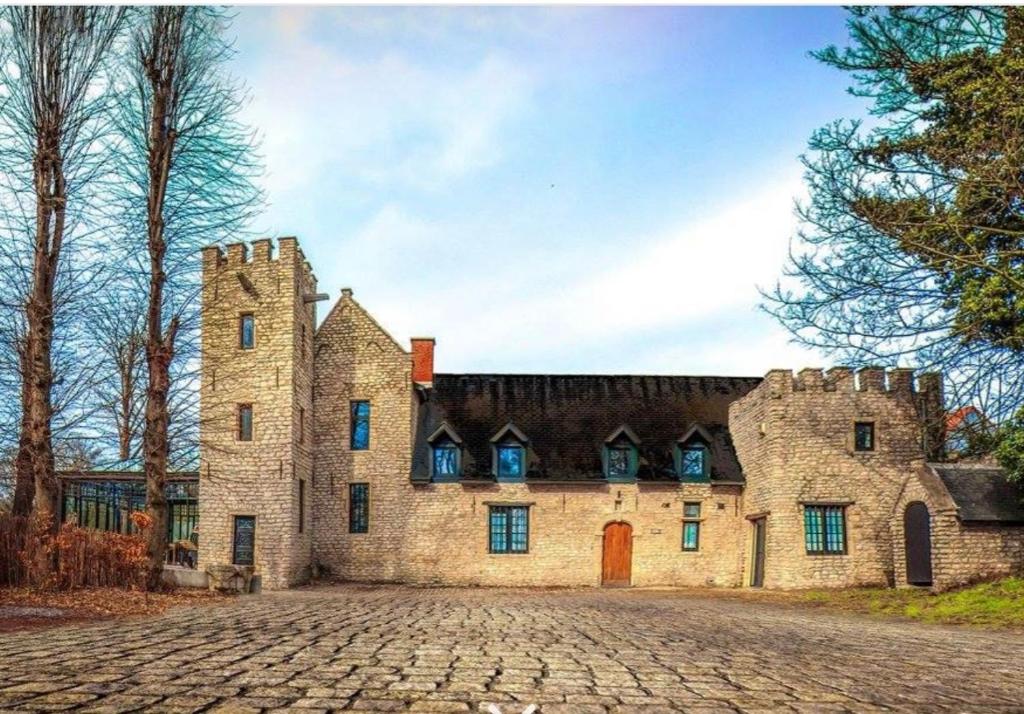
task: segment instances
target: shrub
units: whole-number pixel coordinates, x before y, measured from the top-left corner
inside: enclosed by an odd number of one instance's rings
[[[131,535],[82,528],[71,522],[65,522],[55,534],[28,519],[4,515],[0,517],[0,585],[23,586],[52,590],[68,590],[85,587],[112,587],[141,590],[145,585],[146,552],[145,532],[151,524],[147,514],[137,512],[130,515],[140,533]]]

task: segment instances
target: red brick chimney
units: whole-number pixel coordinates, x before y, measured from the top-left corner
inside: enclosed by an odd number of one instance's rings
[[[432,385],[434,370],[434,354],[435,338],[421,337],[411,339],[413,364],[412,379],[414,383]]]

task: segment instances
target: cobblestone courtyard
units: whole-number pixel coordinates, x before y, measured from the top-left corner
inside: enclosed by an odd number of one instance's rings
[[[339,586],[273,593],[126,623],[68,627],[0,635],[0,710],[47,711],[80,707],[90,711],[251,711],[287,708],[389,711],[484,711],[495,702],[502,712],[519,712],[533,702],[544,712],[711,711],[1024,711],[1024,677],[1020,674],[1024,636],[863,619],[729,598],[654,591],[528,591]]]

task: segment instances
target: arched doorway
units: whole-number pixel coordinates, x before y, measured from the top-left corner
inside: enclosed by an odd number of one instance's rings
[[[632,529],[630,523],[620,522],[606,524],[604,531],[602,566],[602,585],[610,587],[626,587],[630,585],[631,579]]]
[[[904,532],[907,582],[913,585],[927,586],[932,584],[931,542],[930,537],[930,516],[927,506],[922,502],[916,501],[907,505],[904,515]]]

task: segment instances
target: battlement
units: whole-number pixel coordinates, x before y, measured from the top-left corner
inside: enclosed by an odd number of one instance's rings
[[[840,366],[825,370],[820,368],[805,368],[794,374],[792,370],[770,370],[765,378],[773,394],[780,395],[795,392],[870,392],[897,394],[939,394],[941,389],[941,375],[937,373],[921,373],[915,378],[914,370],[902,368],[885,369],[880,367],[866,367],[856,370],[849,367]]]
[[[208,246],[202,249],[203,268],[205,272],[277,262],[288,263],[302,266],[306,278],[315,282],[315,277],[312,267],[304,255],[295,237],[281,237],[276,240],[269,238],[263,238],[252,241],[251,245],[244,242],[229,243],[222,248],[217,245]]]

